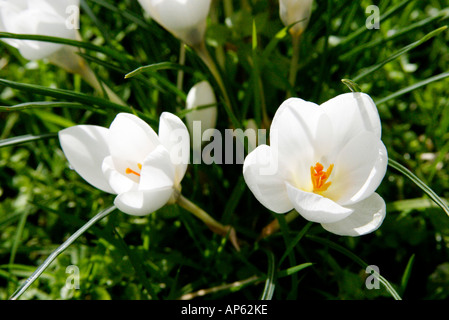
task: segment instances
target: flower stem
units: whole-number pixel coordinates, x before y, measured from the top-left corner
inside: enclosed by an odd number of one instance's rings
[[[289,82],[291,87],[287,95],[287,97],[291,97],[295,95],[294,87],[296,82],[298,68],[298,64],[300,51],[300,42],[301,34],[295,35],[297,34],[292,34],[292,42],[293,50],[290,67],[289,76]]]
[[[225,104],[228,114],[232,115],[232,104],[229,96],[218,68],[211,56],[205,45],[204,41],[201,42],[193,47],[193,48],[198,55],[209,69],[214,78],[221,90],[223,97],[225,101]]]
[[[179,60],[179,64],[180,66],[184,66],[185,64],[186,52],[185,43],[181,41],[180,45]],[[178,90],[182,91],[183,90],[184,72],[182,69],[180,69],[177,74],[177,86]],[[179,96],[177,97],[177,101],[180,105],[181,101],[181,100]]]
[[[176,201],[177,201],[177,204],[194,215],[205,223],[208,228],[215,233],[224,237],[228,236],[231,242],[237,251],[241,251],[239,245],[235,230],[232,226],[225,226],[220,223],[214,219],[207,213],[181,194],[180,194]]]
[[[92,70],[87,64],[85,60],[76,53],[75,49],[65,46],[53,54],[49,57],[49,61],[53,64],[63,69],[68,72],[80,75],[84,81],[85,81],[95,90],[101,93],[105,93],[109,99],[111,101],[126,107],[126,103],[120,98],[105,84],[100,82]]]
[[[93,225],[100,220],[112,213],[117,207],[113,206],[100,212],[92,218],[84,225],[71,236],[62,244],[55,250],[49,256],[34,272],[13,294],[10,298],[10,300],[17,300],[31,285],[43,272],[56,258],[57,256],[63,252],[78,238]]]
[[[259,236],[258,240],[264,239],[265,238],[276,232],[280,229],[280,227],[278,219],[274,219],[273,221],[263,228]],[[296,210],[292,210],[286,214],[285,217],[286,222],[289,223],[295,219],[299,216],[299,214]]]

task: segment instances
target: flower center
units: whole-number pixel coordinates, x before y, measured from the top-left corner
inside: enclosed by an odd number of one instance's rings
[[[125,174],[133,174],[140,177],[140,173],[137,172],[133,170],[128,167],[125,172],[127,173]],[[142,164],[138,163],[137,165],[140,171],[142,168]]]
[[[331,182],[326,182],[330,175],[331,175],[334,165],[332,163],[325,172],[323,169],[324,169],[323,165],[318,162],[317,162],[315,166],[311,166],[311,176],[313,187],[313,192],[315,193],[319,193],[323,192],[327,190],[331,184]]]

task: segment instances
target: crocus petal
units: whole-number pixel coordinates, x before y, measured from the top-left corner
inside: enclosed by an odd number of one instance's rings
[[[320,119],[323,112],[316,104],[297,98],[290,98],[283,102],[277,111],[273,119],[270,130],[270,145],[279,153],[279,166],[285,168],[293,173],[298,177],[304,177],[295,183],[296,186],[302,189],[310,188],[311,183],[311,179],[303,179],[310,176],[310,166],[314,164],[315,156],[314,146],[316,137],[315,137]]]
[[[175,170],[174,166],[170,160],[170,154],[164,146],[160,145],[152,152],[148,156],[144,162],[142,167],[140,181],[139,186],[139,190],[144,191],[142,190],[162,189],[172,187],[174,186]]]
[[[249,154],[245,159],[243,167],[243,173],[245,181],[251,191],[259,202],[270,210],[279,213],[284,213],[294,208],[288,197],[285,185],[285,178],[282,173],[282,168],[278,168],[278,162],[275,154],[272,153],[272,148],[266,145],[260,145]]]
[[[303,191],[286,182],[288,196],[296,211],[306,219],[313,222],[324,223],[332,223],[343,219],[353,213],[353,209],[344,207],[329,199],[318,194]]]
[[[59,138],[62,149],[73,169],[77,171],[80,176],[93,186],[108,193],[116,193],[109,185],[102,172],[102,164],[105,157],[109,155],[109,150],[107,146],[108,129],[102,127],[89,125],[80,125],[64,129],[59,132]]]
[[[138,176],[137,179],[133,181],[134,175],[130,175],[126,176],[123,174],[118,172],[115,167],[111,156],[107,156],[104,160],[102,166],[102,171],[109,184],[116,194],[132,191],[138,191]]]
[[[355,202],[363,200],[373,194],[380,184],[386,174],[388,162],[388,156],[386,148],[382,141],[378,140],[378,148],[379,152],[378,157],[370,174],[364,185],[362,187],[351,199]]]
[[[379,140],[381,137],[381,125],[379,115],[376,106],[371,97],[363,93],[355,92],[353,93],[345,93],[327,101],[320,106],[332,120],[334,127],[339,129],[339,133],[336,138],[340,139],[335,143],[340,146],[344,145],[355,136],[365,131],[371,131]]]
[[[351,140],[342,149],[335,160],[334,165],[334,169],[330,177],[331,185],[328,190],[324,192],[324,195],[337,202],[342,205],[351,204],[360,200],[360,198],[354,196],[363,188],[371,173],[379,155],[378,142],[380,141],[372,132],[365,132],[358,135]]]
[[[141,5],[151,16],[155,20],[162,26],[177,37],[190,45],[194,45],[200,43],[203,39],[206,27],[206,19],[208,15],[211,2],[211,0],[138,0]]]
[[[204,141],[210,141],[212,134],[204,134],[205,130],[215,128],[217,119],[217,113],[216,98],[212,87],[208,81],[201,81],[193,86],[189,91],[186,100],[186,109],[192,109],[203,106],[208,106],[207,108],[194,110],[186,114],[186,122],[191,135],[194,131],[194,122],[199,121],[201,125],[201,136]]]
[[[161,188],[163,189],[158,189],[139,191],[133,191],[120,194],[115,198],[114,203],[118,209],[125,213],[132,215],[138,216],[142,216],[147,215],[159,209],[165,205],[169,200],[173,193],[173,188]]]
[[[168,151],[170,155],[171,162],[175,167],[175,183],[178,184],[184,176],[188,166],[190,157],[190,138],[188,130],[185,124],[181,120],[181,119],[173,114],[167,112],[163,112],[160,117],[158,134],[159,132],[159,139],[161,143]]]
[[[145,122],[143,120],[132,114],[124,113],[119,113],[111,124],[109,131],[108,143],[110,152],[116,169],[121,173],[125,174],[127,168],[136,168],[139,163],[142,164],[147,155],[153,151],[160,143],[157,135],[151,127]]]
[[[345,236],[360,236],[375,231],[382,223],[386,214],[386,206],[384,200],[376,192],[368,198],[356,204],[347,207],[354,210],[354,213],[344,219],[334,223],[323,223],[322,225],[324,229],[335,234]]]
[[[307,26],[309,22],[312,9],[313,0],[279,0],[279,13],[281,20],[286,27],[294,23],[296,23],[290,30],[291,33],[295,35],[300,35],[304,30]]]

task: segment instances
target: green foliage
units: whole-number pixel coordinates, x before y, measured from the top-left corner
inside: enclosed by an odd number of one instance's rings
[[[244,125],[253,118],[259,127],[265,127],[289,92],[304,99],[320,103],[349,90],[360,90],[370,95],[377,103],[382,121],[383,137],[392,165],[378,190],[387,203],[387,215],[383,224],[375,233],[358,238],[339,237],[328,233],[318,224],[311,224],[301,218],[288,221],[273,214],[257,202],[242,180],[242,165],[190,165],[182,184],[183,194],[220,222],[234,226],[242,242],[240,251],[236,251],[228,240],[215,234],[187,211],[174,205],[166,206],[147,217],[132,217],[116,211],[90,229],[58,256],[21,298],[28,299],[175,299],[183,298],[218,299],[443,299],[449,298],[449,221],[446,200],[449,196],[449,175],[446,165],[449,159],[449,34],[446,28],[449,8],[445,8],[442,1],[378,0],[381,15],[380,29],[366,29],[368,1],[316,0],[310,22],[299,43],[298,72],[294,86],[288,81],[294,48],[290,35],[279,19],[277,0],[213,1],[206,37],[207,48],[219,68],[232,105],[232,110],[225,109],[226,102],[213,75],[193,50],[186,48],[186,65],[179,65],[180,41],[144,15],[137,1],[81,0],[81,42],[34,36],[35,39],[61,42],[84,49],[82,56],[94,71],[129,107],[109,101],[103,93],[94,90],[77,75],[70,74],[44,60],[33,62],[25,61],[16,50],[0,41],[0,282],[0,299],[8,299],[19,286],[63,242],[97,213],[111,206],[114,197],[93,188],[68,167],[56,136],[59,129],[78,124],[95,124],[107,127],[118,112],[134,112],[156,129],[160,112],[167,111],[183,116],[186,93],[198,80],[209,79],[220,98],[217,129],[224,131],[231,123]],[[367,265],[379,266],[380,288],[368,290],[365,284]],[[279,217],[280,231],[264,239],[258,239],[262,228]],[[68,266],[77,266],[80,276],[78,289],[68,289]],[[180,89],[176,84],[179,70],[184,71],[184,83]],[[0,37],[33,38],[1,33]]]

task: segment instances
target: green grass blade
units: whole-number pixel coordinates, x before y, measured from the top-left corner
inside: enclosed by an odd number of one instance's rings
[[[419,46],[444,31],[449,27],[443,26],[429,33],[419,40],[410,44],[399,50],[389,57],[383,61],[365,69],[359,75],[355,76],[352,80],[356,82],[370,74],[378,70],[388,63],[396,59],[402,55]]]
[[[100,212],[92,218],[84,225],[79,229],[62,244],[58,248],[52,252],[49,256],[35,271],[14,293],[10,298],[10,300],[17,300],[45,270],[57,257],[57,256],[63,252],[77,239],[86,231],[93,225],[100,220],[112,213],[117,207],[113,206]]]
[[[45,134],[33,135],[29,134],[15,137],[2,140],[0,140],[0,148],[5,147],[13,146],[33,141],[44,139],[53,138],[57,138],[59,134],[55,133],[47,133]]]
[[[307,238],[322,244],[339,252],[346,256],[358,264],[363,268],[367,268],[369,265],[356,255],[350,251],[343,247],[327,239],[309,235],[306,235]],[[392,296],[396,300],[402,300],[400,296],[390,283],[382,276],[376,272],[373,272],[379,281]]]
[[[274,255],[271,251],[265,250],[264,251],[266,252],[268,259],[268,264],[267,277],[265,283],[264,289],[261,296],[260,300],[271,300],[274,293],[275,287],[275,259]]]
[[[391,17],[397,12],[403,8],[407,5],[414,0],[405,0],[400,3],[395,6],[394,6],[389,10],[380,16],[379,20],[383,22],[384,22]],[[339,44],[340,45],[344,45],[352,41],[362,34],[364,32],[368,30],[364,24],[363,26],[362,26],[351,34],[344,38]]]
[[[64,108],[83,109],[91,111],[102,114],[108,114],[105,110],[90,106],[85,104],[70,102],[58,102],[43,101],[39,102],[32,102],[19,104],[12,106],[0,106],[0,112],[11,112],[27,110],[31,109],[52,108]]]
[[[157,63],[145,66],[142,66],[130,72],[125,75],[125,79],[131,78],[144,72],[152,72],[160,70],[173,69],[186,69],[180,65],[176,63],[166,62],[159,62],[161,63]]]
[[[122,105],[110,101],[102,98],[95,97],[82,93],[75,92],[70,90],[50,88],[38,85],[21,83],[4,79],[0,79],[0,85],[10,87],[18,90],[51,97],[58,99],[63,99],[71,101],[75,101],[81,103],[94,105],[119,112],[135,113],[144,120],[148,121],[150,124],[157,125],[157,120],[143,113]]]
[[[410,258],[407,264],[406,268],[402,277],[401,282],[400,291],[403,295],[406,288],[410,277],[413,264],[414,263],[415,255],[413,254]]]
[[[292,275],[304,269],[313,265],[314,264],[309,262],[307,263],[303,263],[298,265],[278,272],[277,277],[278,278],[280,278]]]
[[[391,35],[390,35],[385,38],[379,38],[374,40],[367,43],[361,44],[356,47],[350,51],[344,54],[339,57],[340,60],[345,60],[349,58],[355,54],[364,50],[378,46],[379,46],[387,42],[391,41],[409,33],[414,31],[414,30],[422,28],[428,25],[437,20],[441,20],[438,22],[443,22],[449,18],[449,14],[447,11],[443,11],[438,14],[421,20],[415,23],[400,29],[396,31]]]
[[[394,93],[376,101],[376,105],[379,105],[393,99],[410,92],[419,88],[427,85],[433,82],[441,80],[445,78],[449,77],[449,72],[444,72],[442,73],[424,80],[407,87],[400,90]]]
[[[413,182],[422,190],[449,216],[449,208],[447,204],[429,187],[421,180],[409,170],[405,167],[396,161],[392,159],[389,159],[388,164],[388,165],[397,170],[408,178]]]
[[[287,248],[280,260],[278,265],[280,266],[281,264],[303,237],[307,232],[313,224],[312,222],[308,222],[303,228],[296,236],[295,238],[287,243]]]
[[[0,38],[4,38],[24,40],[30,40],[47,42],[58,43],[76,47],[103,53],[107,56],[122,62],[133,62],[134,64],[134,59],[125,52],[115,50],[110,48],[106,46],[98,46],[91,43],[63,38],[47,36],[40,35],[20,34],[10,33],[4,32],[0,32]]]

